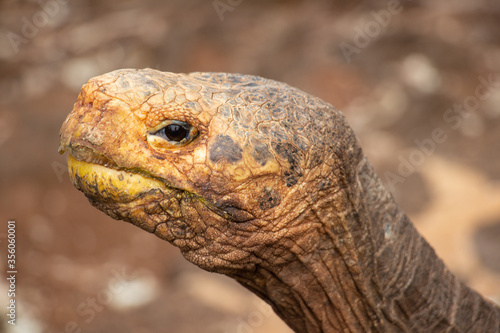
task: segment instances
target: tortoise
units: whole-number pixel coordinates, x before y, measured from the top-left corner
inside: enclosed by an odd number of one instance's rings
[[[60,152],[69,151],[68,163],[71,181],[89,200],[91,204],[115,219],[127,221],[175,245],[187,260],[207,271],[224,274],[234,279],[270,304],[278,315],[296,332],[500,332],[500,309],[464,284],[448,270],[384,187],[363,152],[344,116],[330,104],[286,84],[256,76],[224,73],[203,73],[177,74],[148,69],[121,69],[90,79],[82,88],[77,101],[61,128]]]

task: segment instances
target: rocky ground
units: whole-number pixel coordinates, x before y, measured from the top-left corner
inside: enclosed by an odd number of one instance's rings
[[[18,319],[16,327],[5,324],[6,316],[0,316],[0,332],[139,332],[290,332],[263,303],[228,279],[201,271],[184,260],[175,248],[133,226],[113,220],[91,207],[83,195],[70,185],[64,157],[57,154],[59,128],[76,99],[80,86],[89,78],[117,68],[149,67],[172,72],[217,71],[255,74],[285,82],[325,99],[344,111],[385,184],[453,272],[482,294],[500,301],[500,23],[500,4],[495,0],[441,2],[418,0],[360,1],[267,1],[221,0],[71,1],[63,0],[21,1],[5,0],[0,2],[0,230],[2,272],[6,270],[6,238],[8,218],[17,220],[17,281]],[[4,279],[0,280],[0,304],[6,304],[8,287]]]

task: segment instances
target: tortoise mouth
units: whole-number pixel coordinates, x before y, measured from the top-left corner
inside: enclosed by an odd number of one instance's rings
[[[77,159],[71,152],[68,157],[68,168],[71,181],[78,190],[82,191],[93,205],[115,219],[124,220],[131,222],[151,232],[155,229],[158,224],[169,220],[181,218],[179,202],[188,197],[190,202],[197,201],[214,213],[225,219],[235,222],[245,222],[254,218],[247,212],[241,211],[234,207],[221,207],[191,192],[171,186],[160,180],[150,177],[146,174],[120,169],[116,165],[108,161],[105,166],[101,164],[101,159],[93,157],[90,162]],[[141,211],[140,218],[135,217]],[[148,223],[144,223],[147,219]]]
[[[144,175],[124,170],[115,169],[110,167],[77,159],[71,153],[68,158],[68,166],[70,178],[75,187],[84,193],[92,205],[114,219],[127,221],[151,233],[156,233],[158,226],[167,223],[174,225],[182,220],[181,207],[181,200],[187,195],[185,191],[170,187],[160,180],[148,177]]]
[[[86,194],[87,197],[98,198],[102,201],[129,202],[134,200],[153,190],[168,191],[173,190],[163,182],[157,179],[151,178],[144,175],[123,170],[115,169],[111,167],[76,159],[71,153],[68,158],[68,166],[70,178],[75,187]]]

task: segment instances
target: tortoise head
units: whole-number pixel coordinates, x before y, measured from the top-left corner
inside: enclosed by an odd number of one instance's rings
[[[72,111],[61,128],[61,152],[69,151],[69,168],[71,180],[88,198],[93,205],[113,218],[128,221],[172,243],[179,248],[187,259],[207,270],[223,272],[236,269],[252,269],[260,261],[258,253],[266,251],[270,245],[284,239],[295,239],[312,225],[301,223],[301,214],[334,185],[331,175],[336,159],[325,139],[334,142],[336,126],[342,126],[343,117],[328,104],[284,84],[254,76],[218,73],[172,74],[146,69],[142,70],[119,70],[91,79],[82,89]]]

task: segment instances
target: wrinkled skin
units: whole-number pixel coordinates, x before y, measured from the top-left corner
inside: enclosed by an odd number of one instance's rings
[[[146,69],[116,71],[92,79],[82,88],[77,102],[61,129],[61,151],[69,151],[70,176],[76,187],[83,191],[93,205],[112,217],[130,222],[176,245],[188,260],[204,269],[229,275],[270,303],[278,314],[297,332],[329,332],[344,331],[365,332],[416,331],[493,332],[500,329],[500,310],[463,285],[448,271],[380,184],[343,116],[329,104],[284,84],[254,76],[218,73],[173,74]],[[191,125],[191,136],[179,143],[157,133],[171,122]]]
[[[310,127],[302,130],[315,132],[319,141],[323,132],[333,132],[327,125],[333,122],[334,115],[328,115],[322,124],[306,124],[302,105],[308,105],[318,113],[330,107],[324,103],[289,87],[288,95],[283,94],[280,84],[257,77],[221,74],[217,76],[196,73],[188,75],[158,73],[154,71],[131,71],[114,72],[94,79],[84,86],[72,113],[68,117],[61,131],[62,147],[78,160],[108,165],[111,169],[126,170],[159,180],[165,185],[137,196],[103,201],[99,190],[89,195],[93,204],[113,217],[131,222],[173,243],[191,260],[208,270],[249,267],[259,262],[249,254],[265,249],[267,243],[283,237],[296,238],[293,233],[301,233],[304,226],[294,225],[295,217],[302,212],[304,204],[297,194],[312,186],[327,188],[322,180],[331,169],[320,170],[307,182],[297,183],[306,168],[317,167],[327,157],[322,143],[313,151],[314,142],[279,124],[287,116],[297,118],[286,121],[301,121]],[[148,137],[149,132],[166,120],[181,120],[197,128],[200,133],[194,142],[180,147],[165,146],[160,137]],[[75,168],[70,172],[76,185],[84,190],[92,185],[82,183]],[[305,161],[304,156],[310,151],[312,161]],[[264,94],[260,85],[265,85],[269,90]],[[218,81],[234,82],[221,85]],[[277,102],[283,105],[276,109]]]

